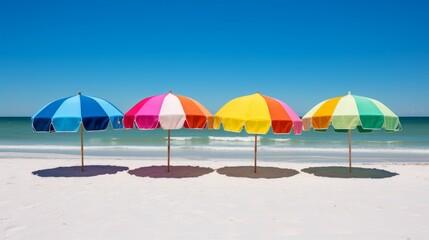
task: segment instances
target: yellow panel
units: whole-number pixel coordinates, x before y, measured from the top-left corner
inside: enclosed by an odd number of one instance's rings
[[[342,96],[341,97],[333,98],[328,100],[323,104],[320,107],[313,115],[312,118],[312,122],[313,128],[318,129],[327,129],[329,126],[334,110]]]
[[[219,129],[220,127],[220,123],[222,123],[224,130],[236,132],[240,132],[245,125],[246,127],[246,132],[254,134],[263,134],[267,133],[271,124],[271,120],[269,110],[266,102],[264,98],[259,94],[254,94],[233,99],[224,105],[215,115],[214,124],[214,128]]]

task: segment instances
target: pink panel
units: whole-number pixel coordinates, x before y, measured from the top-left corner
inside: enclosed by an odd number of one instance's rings
[[[283,107],[291,119],[292,119],[294,127],[294,134],[301,134],[302,132],[302,126],[303,122],[291,107],[290,107],[285,103],[281,101],[278,101]]]
[[[135,122],[138,129],[154,129],[158,127],[159,125],[159,115],[163,101],[167,94],[164,94],[160,95],[154,96],[149,99],[143,104],[141,105],[140,109],[136,112],[135,117]]]
[[[136,114],[145,103],[153,97],[154,96],[150,97],[149,97],[142,100],[133,106],[129,111],[124,114],[124,127],[127,129],[133,128],[135,117]]]

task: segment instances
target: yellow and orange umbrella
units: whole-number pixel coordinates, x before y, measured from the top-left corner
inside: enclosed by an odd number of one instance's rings
[[[254,172],[256,173],[257,149],[257,134],[266,134],[271,127],[274,134],[289,134],[293,127],[294,131],[294,134],[301,134],[302,130],[302,121],[296,113],[285,103],[277,99],[263,95],[259,93],[255,93],[255,94],[239,97],[232,100],[225,104],[214,116],[214,129],[219,129],[222,124],[224,131],[241,132],[244,127],[245,131],[250,134],[255,134]]]

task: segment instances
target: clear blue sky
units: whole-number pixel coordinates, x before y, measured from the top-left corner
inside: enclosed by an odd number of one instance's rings
[[[125,112],[142,98],[170,91],[194,98],[214,113],[230,99],[258,91],[286,102],[301,115],[322,100],[346,94],[349,90],[354,94],[379,99],[400,116],[429,116],[429,1],[227,1],[98,1],[14,1],[0,1],[0,79],[2,92],[0,96],[0,116],[30,116],[51,101],[81,92],[86,95],[105,98]]]

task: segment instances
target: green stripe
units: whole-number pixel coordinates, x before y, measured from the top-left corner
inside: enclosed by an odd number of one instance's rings
[[[396,131],[401,129],[399,119],[396,114],[395,114],[388,108],[385,105],[378,101],[373,99],[370,100],[381,110],[381,111],[385,117],[384,128],[388,131]]]
[[[359,114],[362,128],[365,129],[381,129],[383,125],[384,121],[384,115],[379,109],[370,99],[363,97],[357,96],[353,96],[355,99]]]
[[[347,95],[342,98],[341,98],[336,107],[335,111],[333,112],[332,123],[333,127],[338,130],[341,129],[354,129],[359,123],[359,113],[356,104],[355,99],[351,96],[353,95]]]

